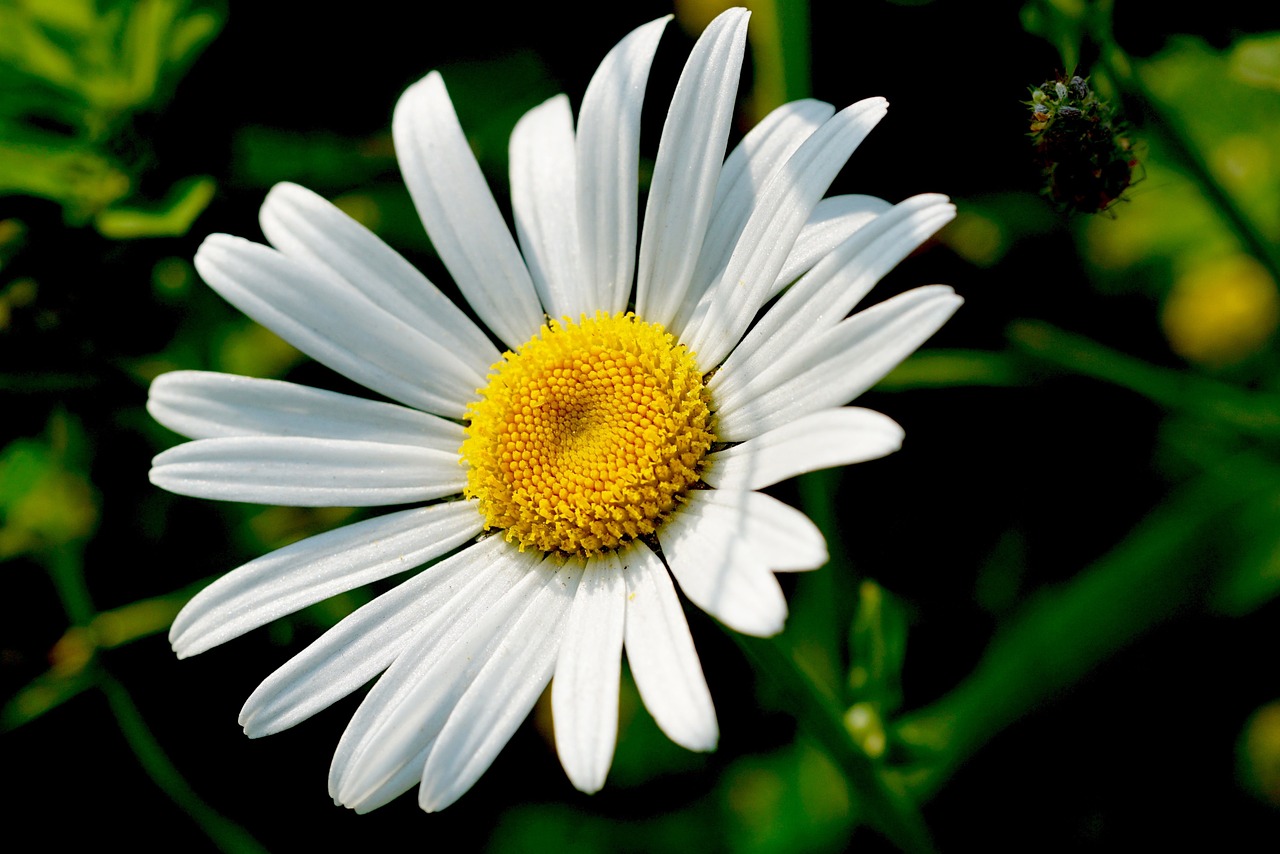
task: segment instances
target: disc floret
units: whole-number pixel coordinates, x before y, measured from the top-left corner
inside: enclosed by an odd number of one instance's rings
[[[478,400],[468,408],[467,437],[460,450],[469,473],[465,496],[477,499],[487,528],[503,529],[506,539],[524,548],[588,555],[614,549],[633,539],[653,533],[699,476],[701,462],[713,442],[707,393],[692,354],[659,324],[643,322],[632,313],[608,315],[602,312],[590,319],[550,321],[526,344],[494,365]]]

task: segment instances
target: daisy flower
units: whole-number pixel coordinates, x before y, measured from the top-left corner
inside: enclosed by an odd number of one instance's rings
[[[517,123],[509,143],[514,239],[466,142],[440,74],[431,73],[401,96],[392,129],[402,173],[428,234],[471,311],[455,304],[403,258],[331,204],[297,185],[277,185],[261,207],[261,226],[270,246],[216,233],[202,244],[194,262],[202,277],[229,302],[318,361],[393,402],[363,399],[278,381],[192,371],[164,374],[152,384],[148,409],[161,424],[193,439],[155,457],[151,482],[184,496],[294,506],[416,505],[312,537],[247,563],[204,589],[177,616],[170,637],[179,657],[194,655],[320,600],[416,567],[425,568],[355,611],[268,677],[245,703],[240,720],[251,738],[289,728],[378,677],[338,743],[328,783],[336,802],[366,812],[418,785],[421,808],[438,811],[465,793],[493,761],[550,681],[556,748],[571,783],[588,793],[603,786],[616,744],[621,660],[624,650],[643,703],[669,738],[691,750],[712,750],[719,738],[715,712],[676,590],[733,630],[764,637],[781,631],[788,608],[774,572],[815,569],[828,558],[822,535],[804,514],[758,490],[801,473],[880,457],[899,448],[903,430],[883,414],[845,406],[931,336],[962,302],[944,285],[915,289],[848,316],[879,278],[954,215],[946,197],[925,194],[894,205],[866,196],[823,197],[832,179],[888,107],[875,97],[841,110],[811,99],[772,112],[724,158],[747,33],[745,9],[719,15],[694,46],[672,97],[653,171],[637,253],[639,121],[649,67],[666,18],[636,28],[606,56],[585,93],[576,123],[564,95],[534,107]]]

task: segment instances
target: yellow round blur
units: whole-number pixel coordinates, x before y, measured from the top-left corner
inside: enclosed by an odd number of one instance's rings
[[[1225,367],[1242,361],[1260,350],[1276,330],[1280,315],[1280,299],[1277,295],[1276,284],[1260,264],[1248,256],[1236,255],[1200,264],[1178,278],[1166,300],[1162,314],[1162,325],[1172,348],[1179,354],[1190,361],[1211,367]]]

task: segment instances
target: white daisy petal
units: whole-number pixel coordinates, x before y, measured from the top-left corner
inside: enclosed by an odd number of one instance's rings
[[[350,525],[299,541],[248,563],[218,579],[191,599],[175,619],[168,638],[179,658],[194,655],[307,606],[371,582],[417,567],[454,549],[480,532],[483,521],[473,502],[453,502],[394,513]]]
[[[815,207],[806,224],[799,234],[782,270],[779,274],[772,290],[776,293],[805,273],[837,247],[864,226],[893,207],[889,202],[872,196],[862,195],[841,195],[822,199]]]
[[[719,364],[741,338],[754,316],[773,292],[774,285],[799,234],[820,198],[857,146],[887,112],[887,102],[881,98],[870,98],[843,109],[810,136],[764,187],[721,278],[708,293],[710,298],[705,315],[693,319],[682,334],[682,339],[696,355],[704,373]]]
[[[672,582],[663,564],[643,542],[638,541],[625,553],[623,572],[627,587],[627,595],[624,643],[628,662],[641,699],[659,727],[672,741],[690,750],[709,751],[715,749],[719,734],[714,707],[689,630]]]
[[[689,288],[710,217],[731,121],[746,38],[748,11],[739,8],[725,11],[709,25],[693,49],[680,78],[663,129],[647,201],[644,230],[641,241],[635,299],[636,312],[647,321],[667,325],[673,320]]]
[[[580,560],[571,559],[529,602],[529,606],[511,628],[508,638],[494,645],[492,654],[457,703],[432,746],[424,768],[418,804],[430,813],[451,805],[479,779],[527,716],[550,680],[556,664],[561,638],[582,572]],[[501,703],[492,702],[494,697],[504,698]]]
[[[537,292],[548,315],[555,318],[566,315],[576,318],[580,312],[595,312],[594,297],[584,284],[579,267],[579,229],[577,219],[576,162],[573,118],[567,97],[559,94],[526,113],[515,126],[510,141],[510,169],[512,200],[517,234]]]
[[[151,383],[146,409],[158,423],[185,436],[196,439],[241,436],[292,436],[372,441],[381,443],[413,445],[455,453],[466,437],[461,424],[394,404],[363,399],[286,382],[203,371],[176,371],[162,375]]]
[[[720,441],[744,441],[815,411],[842,405],[871,387],[932,335],[945,323],[964,301],[948,287],[937,285],[914,289],[849,317],[833,328],[787,353],[785,358],[743,384],[729,400],[719,397],[716,432]]]
[[[704,515],[717,514],[738,530],[747,550],[758,563],[774,572],[808,571],[827,563],[828,557],[825,540],[817,527],[805,514],[766,494],[732,489],[714,489],[699,491],[701,505],[696,511]]]
[[[809,340],[836,325],[874,286],[880,278],[954,217],[955,209],[943,195],[916,196],[901,203],[837,247],[778,301],[755,325],[708,384],[710,390],[720,401],[731,401],[744,381],[749,381],[787,357],[796,341]]]
[[[194,260],[202,277],[231,303],[325,365],[396,404],[275,381],[184,370],[155,380],[147,404],[156,421],[194,440],[155,456],[150,480],[173,493],[297,506],[355,506],[437,501],[311,537],[243,565],[196,596],[175,620],[170,640],[187,657],[335,594],[406,572],[409,578],[352,613],[264,680],[243,705],[240,721],[251,738],[287,729],[378,677],[349,721],[333,755],[328,790],[337,803],[365,813],[418,786],[420,807],[437,811],[456,801],[486,771],[550,682],[557,752],[571,783],[584,792],[599,791],[608,776],[617,740],[621,654],[625,650],[641,699],[665,734],[690,750],[714,750],[719,734],[714,707],[677,590],[730,628],[762,636],[782,630],[788,607],[775,573],[814,569],[828,559],[822,533],[803,513],[757,490],[804,472],[876,458],[899,448],[903,430],[883,415],[841,405],[865,390],[931,335],[962,301],[948,287],[923,287],[846,318],[877,280],[955,212],[942,196],[920,196],[895,207],[866,195],[820,199],[850,154],[886,111],[883,99],[869,99],[833,115],[831,105],[806,100],[779,107],[723,159],[747,37],[748,11],[730,8],[709,24],[684,66],[662,130],[636,256],[640,120],[651,64],[669,16],[635,29],[606,56],[585,94],[576,129],[568,98],[558,95],[524,114],[509,140],[514,238],[473,156],[438,72],[409,87],[394,109],[392,133],[408,190],[436,249],[470,307],[453,302],[392,249],[321,196],[287,183],[271,189],[260,212],[269,247],[225,235],[209,236]]]
[[[316,266],[291,259],[273,249],[235,237],[215,234],[205,240],[196,254],[195,266],[206,282],[241,311],[320,362],[371,389],[406,404],[450,417],[462,417],[475,388],[484,383],[484,373],[459,361],[457,355],[367,299],[350,284]]]
[[[361,224],[315,193],[297,185],[282,182],[270,191],[260,211],[260,222],[267,239],[284,254],[321,265],[346,280],[386,312],[397,317],[426,337],[446,345],[482,375],[500,355],[484,333],[418,270]]]
[[[528,680],[538,683],[528,704],[519,711],[519,724],[550,677],[562,625],[561,618],[571,601],[580,571],[570,566],[554,572],[549,568],[529,573],[485,612],[478,615],[405,691],[396,691],[398,702],[394,706],[384,700],[382,709],[339,777],[336,796],[344,805],[360,810],[372,808],[369,803],[387,783],[413,767],[426,750],[446,745],[445,762],[458,761],[459,767],[448,766],[455,776],[435,784],[449,787],[468,773],[469,756],[453,756],[452,747],[459,735],[467,742],[468,724],[499,727],[529,690]],[[492,685],[491,680],[522,671],[525,683],[506,686],[518,697],[483,693],[489,707],[483,721],[476,719],[475,710],[467,712],[474,720],[455,724],[465,713],[458,707],[475,684]],[[397,662],[397,675],[387,673],[396,687],[419,653],[426,653],[419,637],[404,654],[404,668]],[[481,767],[486,767],[511,734],[509,729]],[[503,696],[503,703],[493,703],[492,696]],[[441,740],[451,724],[447,742]]]
[[[598,309],[611,313],[623,310],[628,303],[634,271],[637,224],[638,169],[641,109],[651,62],[660,38],[671,15],[638,27],[608,53],[593,77],[583,97],[576,135],[578,219],[581,236],[581,273],[594,301],[581,309],[589,313]]]
[[[785,599],[770,569],[750,547],[746,536],[749,522],[754,510],[748,497],[767,498],[760,493],[742,492],[733,495],[743,496],[740,507],[729,508],[712,501],[709,494],[720,491],[693,491],[685,499],[686,503],[665,525],[659,535],[665,558],[682,590],[691,601],[731,628],[749,635],[770,636],[781,631],[787,614]]]
[[[701,478],[716,489],[760,489],[801,474],[831,467],[863,462],[885,456],[899,449],[904,435],[902,428],[891,419],[874,411],[853,407],[823,410],[797,419],[733,447],[708,455]]]
[[[393,138],[402,173],[430,239],[463,294],[482,321],[507,345],[517,348],[538,330],[544,318],[529,274],[464,135],[440,75],[434,71],[408,89],[396,105],[393,120]]]
[[[494,587],[501,587],[503,575],[489,572],[490,564],[506,559],[507,551],[500,539],[488,538],[428,568],[350,614],[264,680],[243,705],[239,720],[247,735],[254,738],[278,732],[295,725],[361,687],[399,657],[411,640],[442,620],[448,622],[461,597],[457,591],[489,575]]]
[[[338,744],[329,773],[329,793],[336,799],[357,758],[368,748],[371,738],[386,717],[393,712],[464,634],[502,602],[504,607],[514,607],[518,600],[504,597],[519,585],[532,592],[539,583],[532,571],[544,557],[535,551],[518,552],[498,536],[488,538],[476,547],[478,557],[472,565],[472,577],[460,577],[447,603],[433,609],[411,628],[407,648],[372,688],[351,719]],[[388,801],[419,783],[427,751],[425,747],[381,785],[368,790],[359,805],[353,804],[353,808],[368,810]]]
[[[617,734],[620,671],[626,608],[626,583],[622,573],[622,558],[616,553],[607,553],[589,561],[568,616],[552,683],[551,701],[557,752],[567,775],[575,787],[584,792],[593,793],[603,787],[613,757]]]
[[[831,104],[814,100],[802,100],[782,105],[774,110],[748,133],[727,159],[721,172],[707,232],[689,291],[670,329],[677,335],[691,315],[693,306],[706,290],[718,280],[728,262],[763,187],[771,176],[811,134],[834,114]]]
[[[339,439],[249,436],[195,440],[163,452],[154,458],[150,476],[152,484],[179,494],[221,500],[296,506],[373,506],[427,500],[461,492],[466,482],[465,471],[457,454],[428,448]]]

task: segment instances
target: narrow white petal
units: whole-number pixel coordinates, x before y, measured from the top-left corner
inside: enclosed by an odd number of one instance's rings
[[[755,377],[749,377],[733,395],[718,395],[716,434],[723,441],[744,441],[813,412],[845,404],[868,389],[928,339],[945,323],[964,301],[947,286],[935,285],[914,289],[854,315],[815,338],[798,343],[785,357]]]
[[[458,454],[428,448],[339,439],[249,436],[193,440],[165,451],[155,457],[149,478],[154,485],[179,494],[202,498],[290,506],[374,506],[428,500],[461,492],[467,479]]]
[[[870,98],[843,109],[804,142],[764,187],[722,276],[709,293],[710,300],[705,316],[692,320],[681,338],[697,356],[698,363],[704,373],[719,364],[738,342],[756,314],[773,292],[773,287],[798,236],[821,197],[854,150],[887,112],[887,102],[880,98]]]
[[[933,194],[910,198],[866,226],[835,249],[769,309],[726,360],[708,386],[718,401],[733,399],[739,385],[787,358],[797,341],[811,340],[837,324],[874,286],[879,279],[953,217],[955,210],[945,196]]]
[[[573,115],[565,95],[557,95],[526,113],[514,127],[509,146],[512,201],[517,235],[538,294],[547,314],[555,319],[567,315],[576,319],[581,312],[593,314],[596,307],[593,294],[584,284],[579,265],[579,230],[577,218],[576,163]]]
[[[746,40],[748,12],[741,8],[726,10],[709,25],[692,50],[676,88],[663,129],[648,198],[639,258],[635,312],[647,321],[669,325],[687,294],[707,229],[726,146]]]
[[[446,296],[419,271],[382,240],[325,199],[298,185],[283,183],[272,188],[260,211],[260,224],[268,240],[287,255],[321,265],[346,280],[386,312],[397,317],[426,336],[447,345],[482,373],[501,356],[484,333]]]
[[[412,627],[408,646],[372,688],[351,719],[339,742],[332,761],[329,777],[329,793],[340,803],[338,795],[357,760],[369,746],[372,736],[389,716],[394,714],[409,694],[438,664],[461,637],[502,603],[501,608],[515,607],[523,600],[520,596],[504,599],[510,591],[521,585],[527,596],[541,583],[534,571],[543,556],[531,550],[521,553],[499,535],[483,540],[481,557],[473,564],[471,577],[459,577],[448,603],[433,610]],[[360,810],[374,809],[418,784],[430,744],[435,737],[432,733],[415,757],[406,757],[399,770],[389,775],[381,785],[368,788],[360,802],[351,806]],[[444,720],[442,716],[435,727],[437,731]]]
[[[717,489],[761,489],[797,475],[822,469],[867,461],[885,456],[899,449],[904,435],[902,428],[891,419],[874,411],[853,407],[823,410],[797,419],[747,441],[707,456],[701,479]]]
[[[359,440],[426,447],[456,453],[466,435],[459,423],[397,405],[316,389],[287,382],[202,371],[175,371],[157,377],[151,384],[146,410],[163,426],[194,439],[242,436],[289,436]]]
[[[277,250],[228,235],[214,234],[207,238],[196,253],[195,266],[207,283],[237,308],[318,361],[373,390],[416,408],[455,418],[463,417],[476,388],[484,385],[484,369],[460,360],[457,354],[374,303],[345,280],[319,266],[285,256]]]
[[[593,793],[603,787],[614,753],[617,738],[620,673],[626,608],[626,583],[622,573],[622,563],[617,553],[609,553],[588,563],[567,620],[553,679],[551,699],[556,746],[562,764],[572,784],[582,792]]]
[[[434,247],[478,317],[509,347],[521,347],[543,323],[543,314],[528,272],[465,137],[439,73],[432,72],[403,93],[393,114],[393,134],[397,156],[408,189]]]
[[[700,504],[694,511],[704,515],[718,514],[736,528],[745,541],[745,547],[755,561],[775,572],[808,571],[824,565],[829,560],[825,540],[816,525],[802,512],[766,494],[733,489],[716,489],[699,491]]]
[[[586,310],[601,309],[611,313],[625,309],[629,298],[635,265],[639,150],[641,110],[652,58],[670,15],[636,28],[606,55],[586,89],[579,113],[576,141],[577,169],[577,217],[581,234],[581,272],[592,301]]]
[[[719,734],[714,707],[680,603],[666,568],[646,545],[638,541],[624,554],[623,571],[627,586],[626,618],[624,630],[625,650],[638,691],[645,705],[662,731],[674,742],[690,750],[709,751],[715,748]]]
[[[807,271],[861,228],[893,207],[889,202],[872,196],[862,195],[840,195],[822,199],[817,205],[798,237],[774,285],[773,292],[777,293]]]
[[[555,571],[546,566],[540,571],[525,571],[524,577],[486,610],[473,616],[448,647],[432,655],[431,650],[441,647],[435,631],[421,632],[382,681],[390,681],[390,688],[375,699],[371,691],[364,704],[378,704],[375,716],[348,755],[349,760],[337,775],[336,797],[342,804],[360,811],[370,810],[392,780],[398,789],[405,774],[422,773],[424,753],[436,743],[458,704],[493,660],[498,668],[540,645],[530,634],[530,624],[546,629],[558,644],[556,602],[563,598],[566,608],[578,578],[569,570]],[[537,691],[545,687],[554,659],[554,643],[546,667]],[[492,706],[503,706],[508,698],[486,693],[485,700]],[[422,671],[417,664],[419,656],[431,656],[431,666]],[[543,621],[550,613],[556,620]]]
[[[693,491],[685,498],[686,502],[663,527],[659,535],[665,558],[681,588],[691,601],[732,629],[751,635],[770,636],[782,631],[787,612],[785,598],[774,576],[759,554],[752,549],[747,534],[753,514],[752,499],[762,494],[750,492],[725,493],[743,497],[738,507],[727,507],[712,501],[709,494],[723,491]]]
[[[812,133],[833,115],[834,109],[829,103],[813,100],[801,100],[779,106],[749,131],[725,162],[718,181],[715,199],[705,239],[689,291],[670,330],[677,335],[692,314],[692,307],[708,288],[718,280],[729,260],[761,191],[771,176]]]
[[[484,579],[496,557],[510,548],[499,538],[488,538],[428,568],[350,614],[264,680],[243,705],[239,721],[251,738],[277,733],[296,724],[353,692],[389,666],[417,634],[433,622],[453,622],[453,603],[459,589],[479,579]]]
[[[570,560],[534,597],[506,637],[488,647],[485,664],[458,701],[429,751],[419,792],[419,805],[429,813],[446,808],[469,790],[490,765],[526,717],[549,682],[554,669],[565,624],[582,574],[581,560]]]
[[[180,659],[194,655],[307,606],[362,585],[417,567],[450,551],[479,533],[484,522],[473,501],[460,501],[398,512],[346,526],[299,541],[248,563],[223,576],[195,596],[175,618],[168,638]]]

